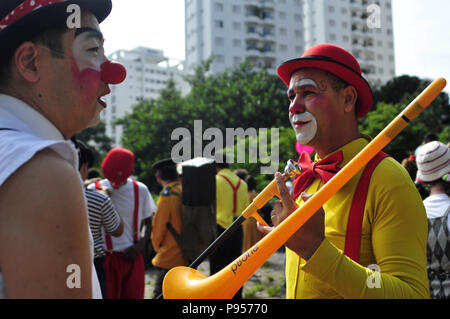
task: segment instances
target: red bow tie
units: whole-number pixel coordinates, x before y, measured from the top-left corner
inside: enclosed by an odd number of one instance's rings
[[[301,153],[298,163],[299,163],[302,169],[302,173],[296,177],[293,183],[293,198],[295,199],[312,183],[315,178],[319,177],[322,183],[324,184],[334,176],[340,169],[337,165],[343,162],[343,155],[342,151],[338,151],[340,152],[336,152],[322,160],[317,162],[312,162],[309,154],[305,152]]]

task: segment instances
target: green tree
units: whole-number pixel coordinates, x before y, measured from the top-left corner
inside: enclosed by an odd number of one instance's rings
[[[98,125],[86,129],[80,132],[75,135],[76,138],[84,143],[91,148],[95,155],[96,160],[95,167],[100,167],[101,163],[103,159],[106,155],[108,151],[112,148],[112,141],[106,134],[106,126],[104,122],[100,121]]]
[[[363,119],[359,120],[360,128],[362,132],[374,137],[386,126],[429,85],[431,81],[412,76],[404,75],[393,79],[374,91],[374,99],[376,103],[370,112]],[[395,158],[399,161],[413,153],[416,148],[421,144],[425,135],[429,133],[433,133],[438,136],[442,142],[446,142],[444,138],[448,138],[448,128],[450,123],[449,108],[449,99],[448,94],[444,92],[439,95],[417,118],[410,122],[406,128],[392,141],[386,146],[385,151]]]
[[[176,138],[172,141],[172,134],[176,128],[184,128],[191,132],[191,147],[193,151],[194,135],[194,120],[201,120],[203,131],[211,127],[220,129],[225,137],[226,128],[241,128],[245,131],[249,128],[266,128],[288,126],[286,90],[283,83],[275,76],[268,74],[264,69],[258,70],[252,69],[246,62],[221,74],[213,75],[208,74],[209,65],[208,61],[196,69],[194,73],[186,78],[192,90],[187,96],[183,97],[173,81],[170,80],[158,99],[146,100],[136,105],[131,113],[118,121],[125,128],[122,140],[123,146],[133,151],[136,156],[135,172],[142,181],[151,187],[155,183],[151,166],[154,162],[163,158],[170,157],[173,146],[180,142]],[[202,149],[206,146],[207,142],[203,142]]]

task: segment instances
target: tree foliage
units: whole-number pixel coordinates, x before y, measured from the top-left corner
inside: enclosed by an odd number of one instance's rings
[[[100,167],[103,159],[112,146],[112,141],[106,134],[106,125],[102,120],[97,126],[91,127],[80,132],[75,135],[76,138],[81,141],[89,147],[94,152],[95,158],[95,167]]]
[[[132,150],[136,154],[135,174],[154,191],[158,189],[153,176],[152,164],[161,159],[171,157],[171,151],[180,141],[180,136],[171,136],[176,128],[184,128],[190,132],[189,141],[194,158],[194,121],[201,121],[202,150],[209,142],[202,136],[207,128],[219,128],[224,139],[226,128],[256,129],[267,128],[269,132],[271,128],[279,128],[279,141],[270,140],[266,150],[271,151],[271,143],[276,142],[279,148],[279,161],[278,170],[282,171],[288,158],[296,159],[295,144],[295,135],[288,122],[288,102],[286,98],[286,87],[277,76],[268,74],[265,70],[251,68],[249,64],[243,63],[237,67],[220,74],[212,75],[208,73],[210,60],[196,69],[194,73],[185,77],[191,88],[189,95],[183,97],[173,81],[170,80],[158,99],[146,100],[136,105],[131,113],[118,121],[124,128],[122,142],[123,146]],[[374,91],[375,104],[371,112],[359,122],[361,132],[374,137],[408,104],[425,88],[429,81],[409,76],[403,76],[394,79]],[[427,133],[433,133],[447,139],[450,134],[448,127],[449,121],[448,109],[449,105],[448,95],[443,93],[387,146],[384,150],[399,161],[413,152]],[[260,168],[267,164],[260,161],[253,163],[246,158],[246,163],[233,164],[231,168],[245,168],[257,178],[259,191],[273,176],[261,175]],[[249,143],[249,137],[240,143]],[[237,152],[237,144],[233,151]]]
[[[249,128],[268,128],[289,126],[287,110],[286,88],[278,78],[262,69],[257,70],[250,67],[247,63],[243,63],[234,69],[213,76],[208,73],[209,65],[207,61],[195,70],[192,75],[186,76],[186,81],[191,85],[191,92],[186,96],[182,97],[174,82],[170,81],[158,99],[143,101],[135,106],[132,113],[117,122],[125,127],[122,142],[125,147],[134,151],[136,156],[136,172],[139,178],[148,185],[154,185],[153,172],[150,167],[154,162],[171,156],[172,149],[179,141],[179,137],[174,136],[172,141],[172,134],[176,128],[186,128],[191,134],[191,149],[194,150],[194,121],[201,119],[202,133],[209,128],[219,128],[223,133],[223,138],[227,128],[247,130]],[[204,141],[202,145],[202,150],[208,142]]]
[[[393,79],[374,92],[374,99],[376,103],[372,110],[360,121],[360,130],[364,133],[374,137],[398,115],[411,102],[416,98],[431,81],[412,76],[405,75]],[[386,146],[385,151],[399,161],[414,153],[414,151],[422,142],[425,135],[429,133],[433,133],[438,136],[443,143],[448,143],[449,127],[450,122],[449,111],[449,99],[448,94],[444,92],[439,95],[436,100],[415,119],[392,141]]]

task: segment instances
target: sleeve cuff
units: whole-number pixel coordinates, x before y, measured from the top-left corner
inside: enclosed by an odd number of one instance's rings
[[[342,255],[342,251],[337,248],[330,242],[325,238],[321,244],[308,261],[305,261],[300,265],[300,269],[319,278],[324,278],[327,276],[328,272],[332,270],[334,266]]]

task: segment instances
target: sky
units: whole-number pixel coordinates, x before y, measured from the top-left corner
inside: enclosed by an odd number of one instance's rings
[[[450,94],[450,0],[392,0],[392,6],[396,75],[414,75],[421,78],[434,79],[441,77],[446,78],[449,83],[444,91]],[[128,50],[140,46],[163,50],[165,55],[170,58],[184,60],[185,52],[184,0],[113,0],[113,10],[111,14],[101,25],[104,36],[106,40],[105,45],[106,53],[108,54],[120,49]]]

